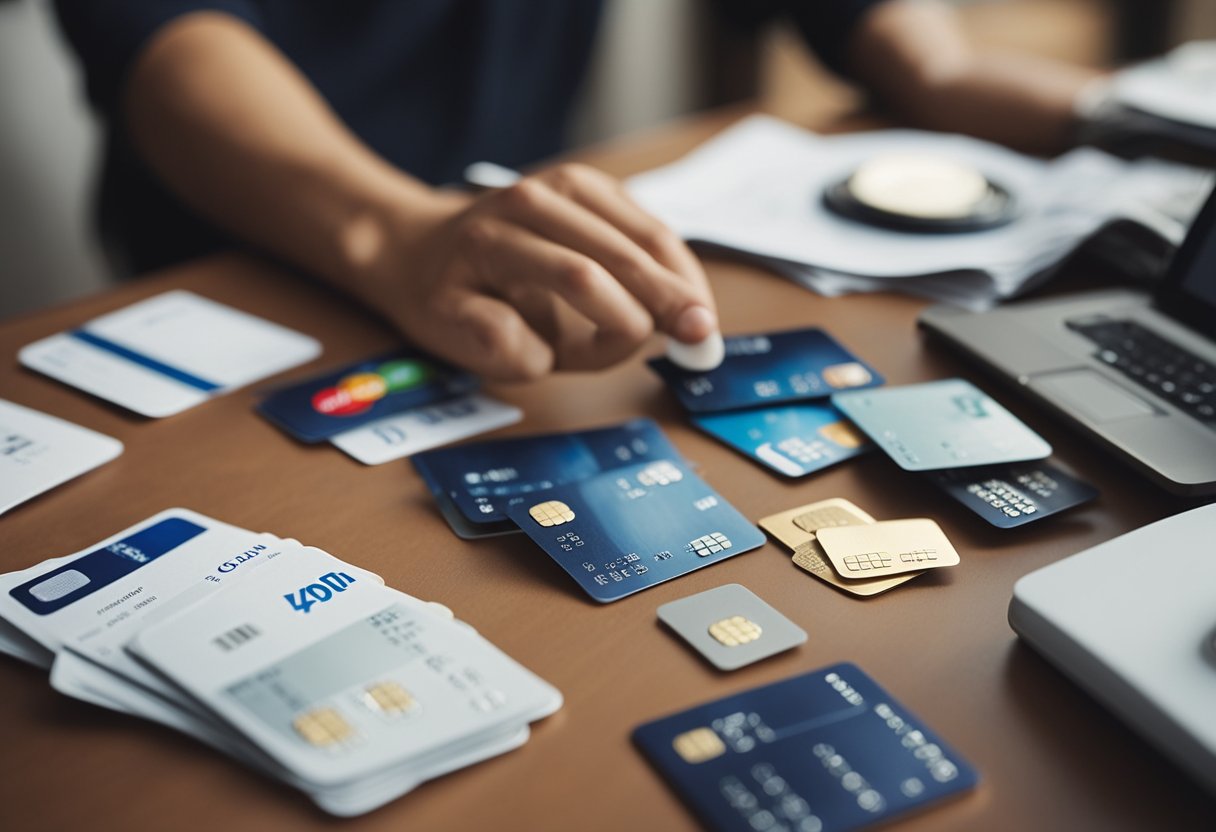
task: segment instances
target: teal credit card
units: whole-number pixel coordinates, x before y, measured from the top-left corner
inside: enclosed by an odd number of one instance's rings
[[[1051,446],[1004,407],[969,382],[960,378],[933,382],[834,394],[831,401],[880,448],[905,470],[916,471],[982,466],[1046,459],[1051,453]]]

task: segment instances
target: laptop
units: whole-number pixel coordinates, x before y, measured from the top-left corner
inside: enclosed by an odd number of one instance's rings
[[[1009,623],[1024,641],[1190,774],[1216,796],[1216,608],[1212,589],[1216,586],[1216,557],[1212,557],[1211,540],[1216,524],[1216,502],[1161,520],[1034,571],[1017,581],[1009,609]],[[1145,554],[1151,554],[1152,569],[1145,569]]]
[[[1066,417],[1167,490],[1184,495],[1216,495],[1216,189],[1199,214],[1153,295],[1127,290],[1103,290],[1012,304],[978,314],[941,306],[928,309],[919,318],[920,327],[1019,386],[1036,399]]]

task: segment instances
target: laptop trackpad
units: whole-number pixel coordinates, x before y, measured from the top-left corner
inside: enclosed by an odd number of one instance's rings
[[[1153,415],[1158,412],[1152,405],[1096,372],[1088,369],[1076,369],[1040,375],[1032,378],[1029,387],[1049,399],[1081,415],[1094,423],[1111,422],[1130,418]]]

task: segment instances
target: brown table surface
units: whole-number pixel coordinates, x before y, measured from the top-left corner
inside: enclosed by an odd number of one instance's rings
[[[253,259],[232,255],[199,261],[73,304],[0,324],[0,395],[120,438],[127,447],[120,459],[0,517],[0,569],[12,570],[82,548],[170,506],[183,506],[244,527],[298,538],[379,573],[394,587],[442,603],[564,693],[566,704],[517,751],[433,782],[371,815],[345,822],[350,829],[685,829],[695,820],[629,743],[631,729],[652,718],[843,660],[856,662],[955,745],[982,773],[975,792],[903,821],[900,829],[1211,829],[1216,805],[1169,763],[1015,638],[1005,619],[1013,584],[1024,573],[1183,508],[1038,411],[920,339],[913,322],[924,302],[892,294],[825,299],[752,266],[716,260],[708,264],[728,333],[823,325],[897,384],[965,374],[983,384],[1054,444],[1058,459],[1103,490],[1097,503],[1020,530],[997,531],[876,453],[794,482],[779,478],[693,429],[640,356],[607,373],[552,378],[533,385],[490,389],[527,412],[524,422],[497,435],[585,428],[643,415],[655,418],[709,482],[751,519],[827,497],[847,497],[878,518],[932,516],[941,523],[962,555],[962,564],[867,601],[847,597],[799,570],[776,543],[606,606],[594,603],[522,535],[467,543],[450,533],[408,462],[366,468],[330,446],[302,447],[253,413],[260,384],[163,420],[143,420],[17,366],[16,351],[26,343],[167,289],[185,288],[314,335],[325,344],[323,357],[272,382],[311,375],[397,344],[389,328],[331,292]],[[0,829],[305,829],[334,823],[304,797],[163,728],[71,700],[52,691],[42,671],[0,659]],[[716,672],[658,624],[654,609],[663,603],[734,581],[750,588],[809,632],[804,646],[732,673]],[[730,114],[695,119],[591,153],[592,162],[621,175],[671,160],[728,122]]]

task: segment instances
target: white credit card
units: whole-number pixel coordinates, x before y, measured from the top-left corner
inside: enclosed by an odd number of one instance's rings
[[[0,398],[0,514],[34,497],[113,459],[122,453],[123,445],[120,441],[50,415],[4,400]]]
[[[53,558],[24,570],[0,575],[0,616],[55,653],[67,643],[82,637],[102,651],[121,654],[122,633],[135,621],[199,584],[216,584],[251,568],[273,549],[273,538],[235,527],[185,509],[169,509],[70,556]]]
[[[367,465],[378,465],[519,422],[524,414],[520,409],[483,394],[472,394],[388,416],[358,428],[333,436],[330,441],[350,456]]]
[[[561,694],[469,629],[438,617],[414,599],[347,572],[339,561],[318,550],[306,549],[297,556],[278,558],[177,615],[142,630],[127,648],[215,711],[300,778],[321,788],[351,783],[390,769],[427,770],[559,708]]]
[[[147,417],[161,417],[178,413],[215,396],[314,359],[322,351],[318,341],[293,330],[183,290],[175,289],[89,321],[79,328],[54,335],[22,348],[18,360],[29,368]]]

